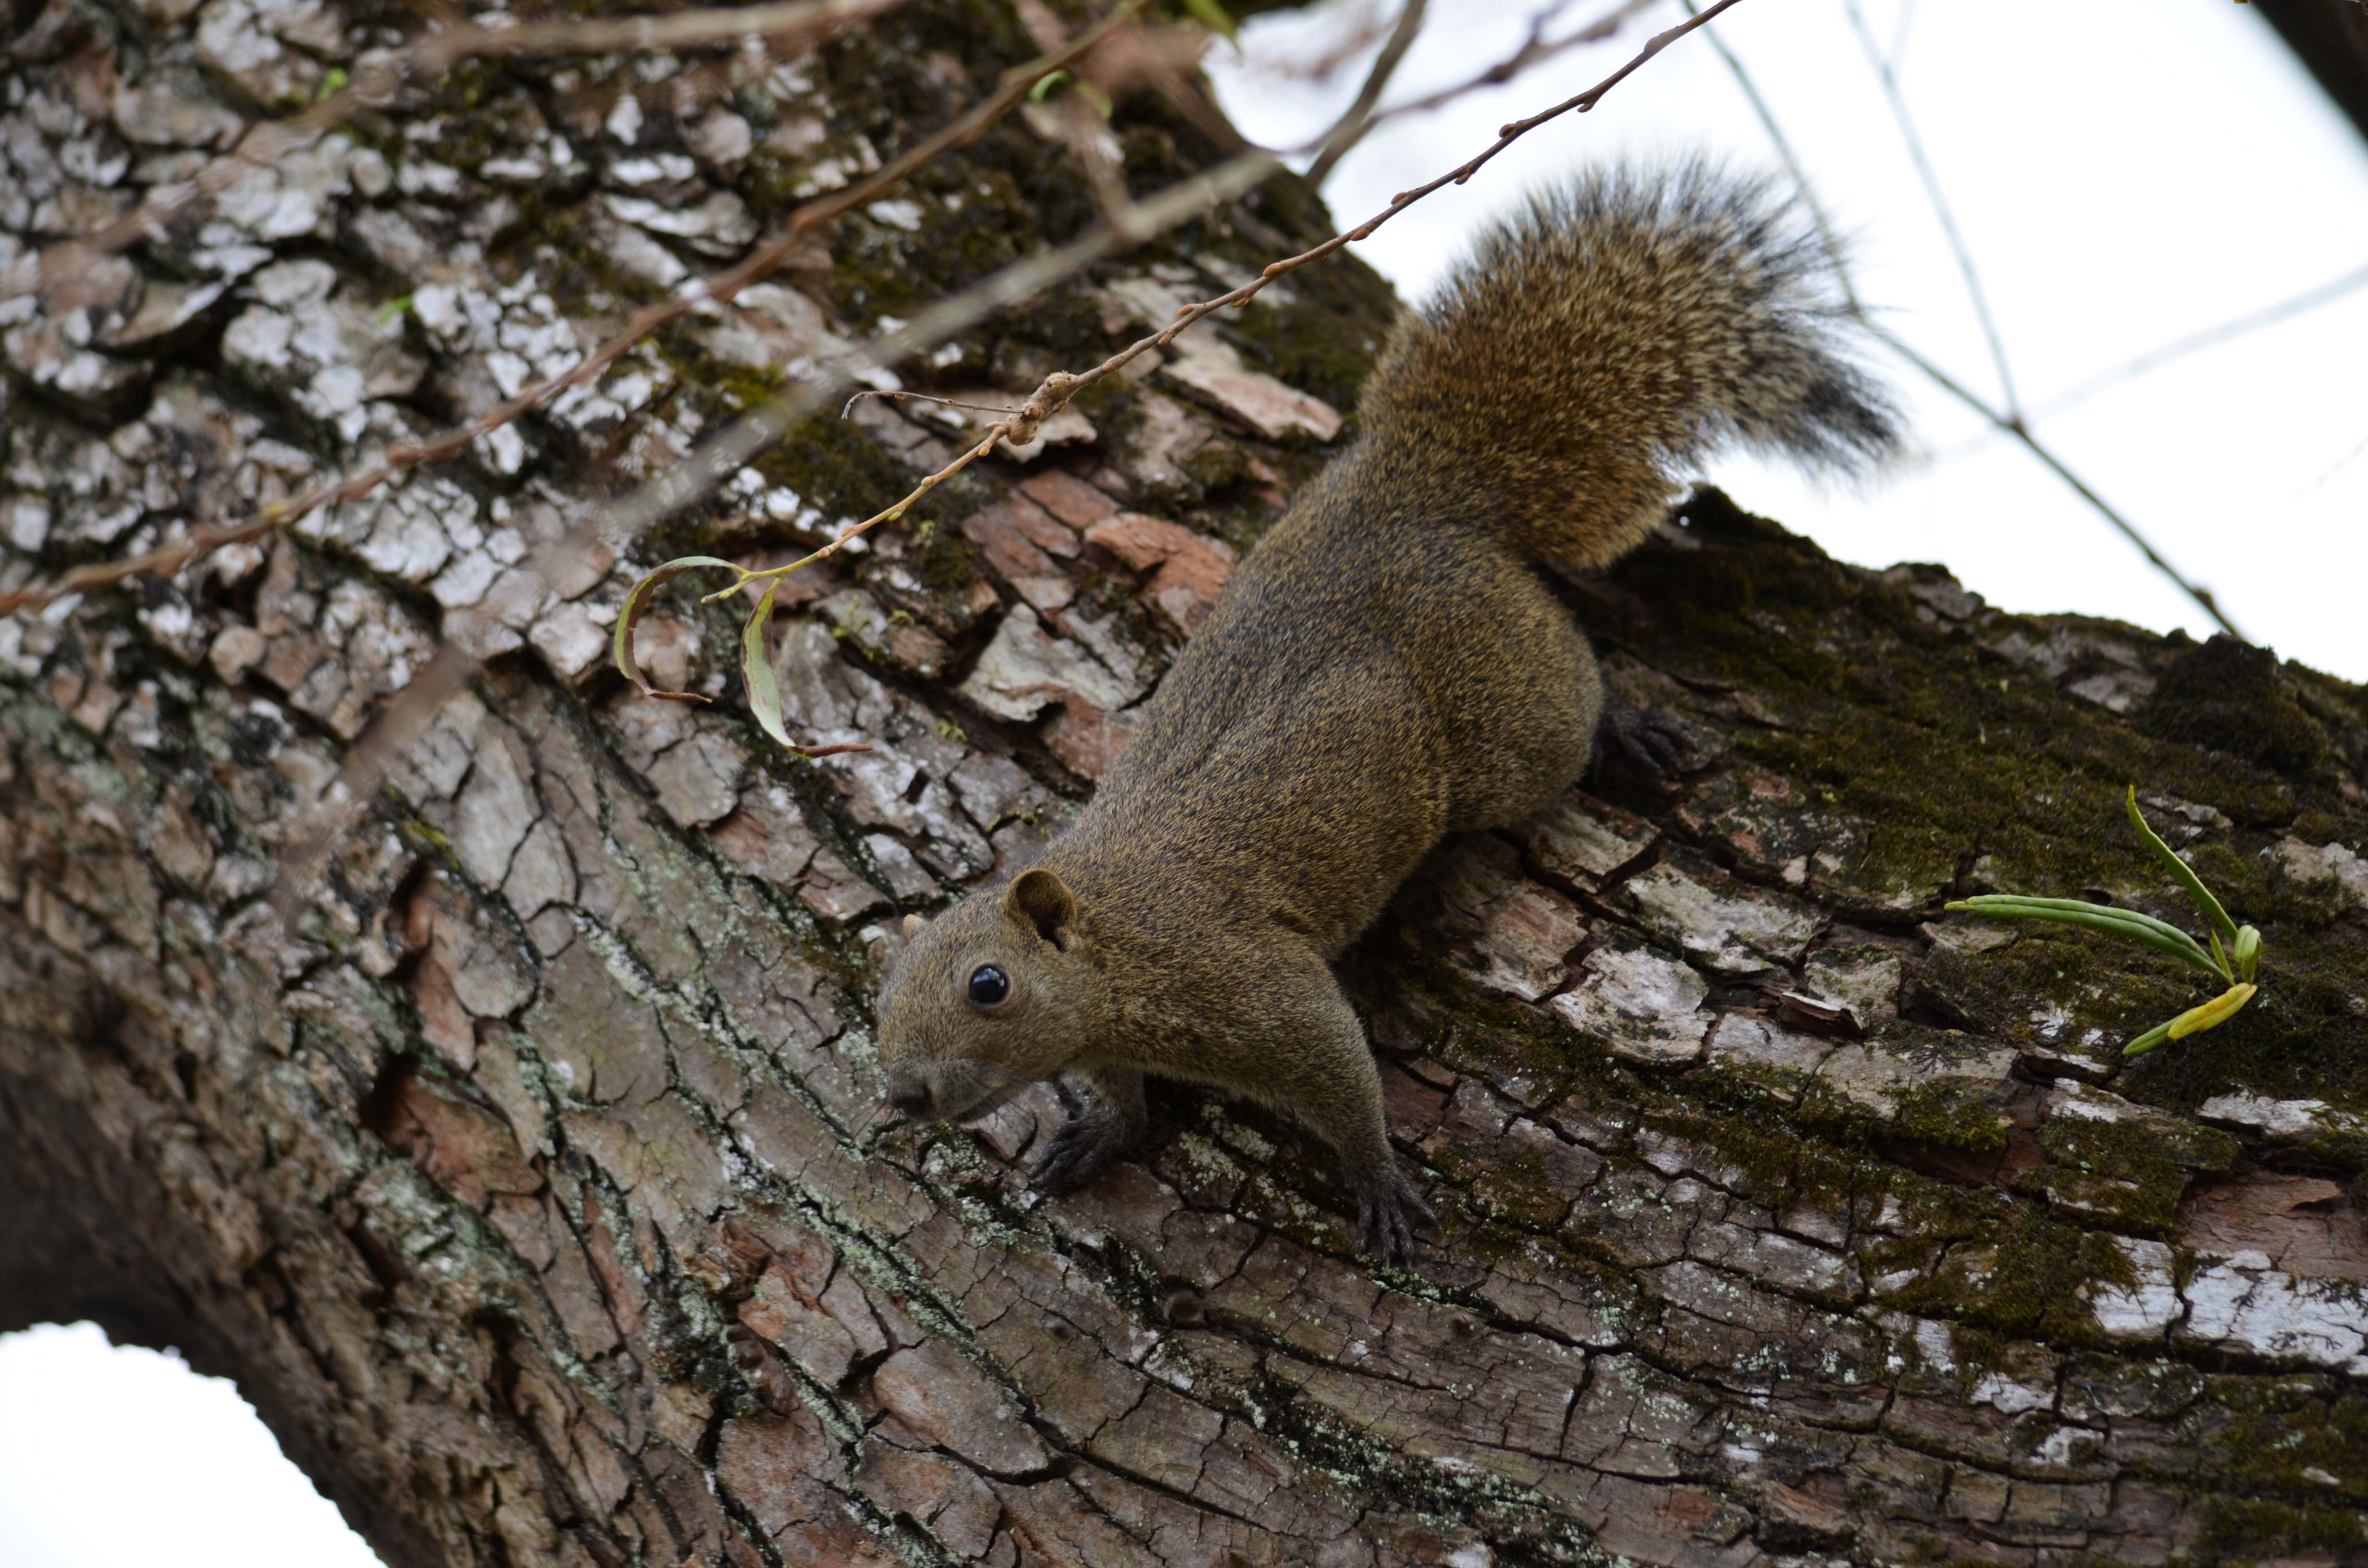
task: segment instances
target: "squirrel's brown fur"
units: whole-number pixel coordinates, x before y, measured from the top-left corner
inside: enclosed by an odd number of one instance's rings
[[[881,1001],[881,1043],[894,1104],[918,1115],[961,1119],[985,1112],[1026,1081],[1074,1074],[1092,1098],[1054,1137],[1039,1180],[1079,1181],[1142,1131],[1144,1073],[1229,1088],[1291,1112],[1337,1148],[1360,1201],[1359,1245],[1403,1259],[1423,1205],[1388,1148],[1377,1074],[1362,1029],[1328,969],[1443,835],[1522,823],[1578,778],[1588,764],[1605,699],[1587,639],[1531,564],[1602,565],[1641,541],[1668,506],[1677,472],[1730,439],[1839,467],[1884,455],[1895,438],[1888,409],[1832,344],[1839,323],[1821,252],[1761,185],[1692,165],[1597,174],[1540,199],[1486,237],[1431,305],[1401,327],[1364,392],[1361,440],[1330,467],[1247,557],[1144,712],[1144,723],[1080,820],[1001,892],[970,900],[922,928],[894,968]]]

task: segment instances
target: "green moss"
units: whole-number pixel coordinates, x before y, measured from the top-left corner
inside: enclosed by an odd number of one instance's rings
[[[1886,1304],[1911,1314],[1950,1317],[1975,1327],[2017,1337],[2078,1346],[2097,1343],[2100,1335],[2085,1296],[2096,1284],[2135,1284],[2128,1262],[2110,1235],[2066,1224],[2031,1209],[2019,1207],[1978,1228],[1973,1237],[1953,1244],[1934,1276],[1887,1300]]]
[[[1452,1146],[1443,1146],[1427,1159],[1464,1190],[1467,1207],[1476,1204],[1494,1222],[1543,1234],[1558,1228],[1571,1208],[1571,1196],[1554,1189],[1543,1153],[1534,1149],[1522,1149],[1508,1155],[1495,1150],[1481,1157]]]
[[[2159,739],[2224,753],[2287,776],[2309,775],[2328,760],[2333,753],[2326,729],[2297,702],[2273,653],[2222,634],[2173,661],[2162,671],[2152,696],[2137,718],[2137,728]]]
[[[1898,1136],[1912,1142],[1979,1153],[1995,1153],[2007,1148],[2009,1120],[1994,1099],[1955,1085],[1944,1083],[1924,1086],[1896,1096],[1896,1109],[1890,1125]]]
[[[2313,1501],[2291,1503],[2271,1499],[2214,1493],[2200,1498],[2197,1504],[2198,1530],[2189,1559],[2198,1563],[2263,1562],[2322,1551],[2349,1552],[2368,1539],[2360,1515],[2339,1505]]]
[[[2230,1377],[2214,1379],[2209,1389],[2210,1426],[2198,1433],[2199,1443],[2221,1486],[2255,1500],[2275,1500],[2302,1509],[2368,1506],[2368,1400],[2333,1379],[2305,1377],[2271,1381]]]
[[[1183,470],[1200,486],[1205,498],[1221,501],[1228,492],[1251,480],[1253,455],[1242,444],[1223,436],[1213,437],[1182,463]]]
[[[2247,762],[2155,741],[2103,708],[2069,699],[1985,653],[1962,631],[1920,621],[1906,589],[1853,574],[1712,492],[1700,492],[1682,510],[1691,530],[1717,548],[1691,551],[1649,544],[1612,574],[1651,616],[1620,628],[1652,663],[1709,686],[1747,685],[1785,720],[1781,727],[1744,729],[1735,738],[1739,755],[1802,785],[1866,826],[1866,840],[1844,882],[1879,897],[1904,887],[1921,902],[1954,887],[1977,860],[1998,886],[2044,893],[2114,885],[2143,860],[2126,824],[2114,822],[2127,783],[2215,805],[2242,823],[2281,819],[2292,810],[2292,793],[2280,778]]]

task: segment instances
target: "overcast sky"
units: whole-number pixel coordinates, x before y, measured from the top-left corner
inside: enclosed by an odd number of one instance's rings
[[[2368,267],[2368,151],[2249,7],[2220,1],[1861,0],[1869,28],[1890,60],[1990,299],[2023,406],[2035,411],[2112,366]],[[2247,635],[2332,673],[2368,681],[2362,529],[2368,505],[2368,289],[2319,310],[2112,388],[2033,426],[2190,574],[2209,585]],[[370,1568],[375,1560],[291,1466],[232,1388],[147,1351],[114,1350],[88,1325],[0,1337],[0,1568]],[[1893,367],[1926,459],[1851,495],[1819,492],[1783,470],[1729,460],[1710,474],[1740,499],[1854,562],[1941,561],[1993,602],[2019,610],[2075,610],[2204,634],[2202,615],[2054,478],[1903,368]],[[1901,336],[1992,399],[2000,389],[1959,273],[1841,0],[1748,0],[1718,23],[1858,249],[1860,290]],[[1707,149],[1773,167],[1768,140],[1719,58],[1698,38],[1682,40],[1582,117],[1535,132],[1464,188],[1444,191],[1360,248],[1369,261],[1417,298],[1485,219],[1532,183],[1606,154]],[[1498,123],[1576,93],[1679,15],[1671,0],[1611,43],[1572,52],[1530,78],[1378,132],[1337,170],[1326,193],[1344,225],[1486,144]],[[1400,77],[1399,97],[1462,78],[1514,48],[1532,8],[1442,3]],[[1354,94],[1361,59],[1327,90],[1238,68],[1221,46],[1213,64],[1229,109],[1250,135],[1279,143],[1309,135]],[[1308,46],[1307,22],[1288,17],[1250,25],[1249,58]]]
[[[180,1360],[146,1350],[113,1347],[95,1324],[48,1325],[0,1337],[0,1568],[379,1568],[378,1561],[325,1499],[281,1456],[271,1435],[227,1381],[195,1376]]]
[[[1868,28],[1888,58],[1992,306],[2016,388],[2038,434],[2192,578],[2204,583],[2248,637],[2332,673],[2368,682],[2368,610],[2362,604],[2368,498],[2368,290],[2049,413],[2050,401],[2123,360],[2368,267],[2368,148],[2249,6],[2216,0],[1860,0]],[[1740,500],[1861,564],[1940,561],[1990,600],[2018,611],[2075,610],[2203,635],[2212,629],[2198,608],[2029,455],[1887,356],[1925,458],[1853,494],[1822,491],[1784,469],[1730,459],[1709,474]],[[1843,0],[1747,0],[1713,25],[1751,75],[1828,209],[1855,241],[1859,290],[1896,334],[1995,403],[2000,385],[1955,263]],[[1780,169],[1767,134],[1718,55],[1696,36],[1679,41],[1608,95],[1596,110],[1535,131],[1463,187],[1442,190],[1358,247],[1367,260],[1417,299],[1479,225],[1533,185],[1598,157],[1707,149],[1754,167]],[[1514,83],[1380,131],[1340,165],[1325,193],[1344,227],[1488,144],[1499,124],[1568,97],[1601,77],[1683,13],[1669,0],[1639,16],[1617,40],[1574,51]],[[1472,74],[1515,49],[1536,6],[1442,3],[1389,95],[1399,101]],[[1370,51],[1325,90],[1239,66],[1221,45],[1211,60],[1226,107],[1251,137],[1281,145],[1312,135],[1355,94]],[[1310,51],[1349,8],[1254,18],[1245,33],[1249,60]],[[1571,5],[1558,35],[1603,8]]]

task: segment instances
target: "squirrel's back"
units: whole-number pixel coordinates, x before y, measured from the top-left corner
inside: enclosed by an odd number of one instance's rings
[[[1482,238],[1429,302],[1403,324],[1368,383],[1359,413],[1379,469],[1450,476],[1486,494],[1495,526],[1523,556],[1577,568],[1605,564],[1642,540],[1659,519],[1687,468],[1729,441],[1845,472],[1886,456],[1897,443],[1895,414],[1842,346],[1850,324],[1832,260],[1815,232],[1792,215],[1769,181],[1735,176],[1702,160],[1597,169],[1534,197]]]

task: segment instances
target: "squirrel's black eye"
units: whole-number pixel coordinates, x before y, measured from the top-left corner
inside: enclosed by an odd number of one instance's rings
[[[992,1006],[1001,1003],[1008,996],[1011,987],[1009,977],[1001,967],[985,963],[973,971],[968,982],[968,996],[973,1003],[982,1006]]]

